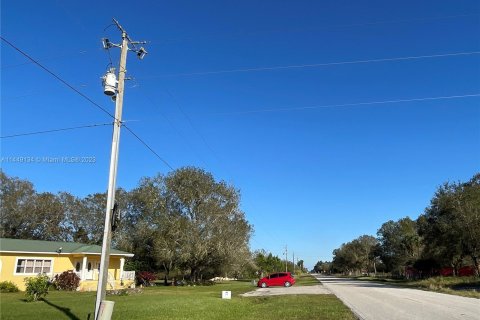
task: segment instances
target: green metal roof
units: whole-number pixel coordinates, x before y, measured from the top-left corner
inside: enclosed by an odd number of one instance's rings
[[[101,246],[97,245],[93,245],[71,242],[52,241],[34,240],[15,239],[5,238],[0,238],[0,252],[20,252],[27,253],[25,252],[38,253],[73,254],[101,254]],[[110,255],[134,256],[133,254],[119,250],[111,249]]]

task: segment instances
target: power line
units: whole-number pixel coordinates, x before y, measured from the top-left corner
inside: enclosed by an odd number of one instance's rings
[[[478,17],[480,14],[461,14],[457,15],[430,17],[425,17],[409,19],[383,20],[377,21],[346,24],[340,24],[325,26],[312,27],[282,28],[267,29],[251,31],[242,31],[234,32],[224,36],[222,33],[211,33],[202,37],[184,36],[180,38],[164,40],[160,42],[161,45],[179,43],[194,40],[199,40],[213,38],[219,36],[223,38],[236,38],[242,36],[246,36],[264,34],[287,33],[297,33],[306,30],[318,30],[322,31],[324,30],[328,31],[332,29],[346,28],[372,26],[386,24],[394,24],[416,22],[426,22],[430,21],[451,19],[473,17]]]
[[[53,76],[68,87],[98,108],[111,117],[116,121],[118,120],[115,117],[115,116],[108,112],[108,111],[81,92],[79,91],[67,82],[48,69],[42,65],[37,61],[7,40],[1,35],[0,38],[14,49],[23,55],[34,63]],[[146,147],[164,163],[171,169],[174,170],[172,166],[162,158],[144,141],[132,130],[125,125],[123,126],[142,143]]]
[[[73,55],[80,54],[84,54],[88,52],[86,50],[82,50],[80,51],[72,54],[72,53],[54,56],[52,56],[42,59],[40,59],[40,61],[53,60],[53,59],[57,60],[61,58],[69,57]],[[34,62],[31,61],[29,62],[25,62],[16,64],[6,65],[2,65],[0,68],[1,69],[12,68],[30,64]]]
[[[153,149],[142,139],[136,134],[130,128],[125,125],[122,126],[127,130],[140,142],[148,149],[158,158],[166,165],[172,170],[174,171],[175,169],[165,160]]]
[[[265,67],[245,68],[224,70],[183,73],[169,74],[145,77],[144,79],[167,77],[194,76],[201,75],[208,75],[243,72],[253,72],[289,69],[312,68],[330,66],[354,64],[360,64],[384,62],[414,60],[434,58],[461,56],[480,54],[480,51],[471,51],[469,52],[463,52],[439,54],[412,56],[385,58],[374,59],[358,60],[323,63],[281,66]]]
[[[218,162],[219,163],[223,165],[224,169],[227,169],[227,173],[230,177],[232,180],[233,175],[229,172],[228,168],[224,164],[220,158],[201,133],[196,127],[191,119],[183,109],[180,103],[170,90],[166,90],[170,96],[174,102],[174,103],[183,115],[186,118],[190,125],[196,133],[202,140],[204,144],[210,152]]]
[[[229,112],[221,113],[213,113],[219,115],[235,115],[248,114],[259,113],[276,112],[289,111],[308,110],[324,108],[345,107],[355,106],[370,105],[385,104],[394,103],[411,102],[430,101],[435,100],[454,99],[474,97],[479,97],[480,93],[475,93],[471,94],[459,95],[446,96],[430,97],[418,98],[406,99],[390,100],[378,101],[362,102],[342,104],[323,105],[313,106],[300,107],[282,108],[260,109],[247,111]]]
[[[115,120],[116,120],[115,116],[111,114],[111,113],[84,94],[71,85],[60,77],[41,64],[36,60],[26,53],[4,38],[3,36],[0,36],[1,39],[10,46],[17,51],[51,75],[68,87],[84,98],[95,106]]]
[[[158,107],[158,112],[167,122],[170,126],[187,144],[192,151],[192,152],[196,154],[205,167],[207,166],[205,161],[201,155],[198,152],[184,134],[178,129],[176,127],[170,119],[166,114],[162,112],[160,107]],[[157,107],[157,105],[150,96],[145,93],[141,88],[140,84],[134,79],[132,80],[136,83],[133,87],[140,87],[140,91],[149,102],[151,105]]]
[[[21,95],[13,96],[8,96],[2,95],[2,99],[5,100],[14,100],[23,98],[36,95],[51,94],[51,91],[56,90],[57,90],[57,87],[47,87],[49,88],[44,88],[41,90],[37,90],[31,91]],[[79,87],[85,87],[88,85],[84,84],[80,84],[76,86]]]
[[[200,132],[193,123],[193,122],[189,116],[187,115],[174,95],[167,88],[167,92],[170,96],[174,102],[174,103],[178,109],[187,120],[191,126],[197,134],[202,140],[205,145],[219,162],[221,161],[214,151],[207,142],[203,135]]]
[[[4,136],[0,136],[0,139],[12,138],[17,137],[43,134],[56,132],[72,130],[87,128],[90,128],[103,126],[112,125],[112,123],[103,123],[101,124],[97,124],[87,125],[72,127],[65,128],[55,129],[40,131],[16,134]]]

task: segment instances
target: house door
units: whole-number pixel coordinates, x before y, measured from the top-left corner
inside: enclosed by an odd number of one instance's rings
[[[85,276],[87,280],[93,280],[94,270],[94,263],[91,261],[87,261],[87,270],[85,272]]]

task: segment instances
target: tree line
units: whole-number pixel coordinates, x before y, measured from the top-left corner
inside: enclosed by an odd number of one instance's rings
[[[318,261],[314,268],[315,272],[339,272],[349,274],[389,272],[393,275],[402,276],[409,276],[409,271],[413,271],[417,276],[425,276],[437,274],[441,268],[450,267],[453,275],[457,275],[462,266],[473,266],[474,274],[480,276],[480,174],[476,174],[468,182],[445,183],[437,189],[429,205],[419,217],[415,220],[405,217],[395,221],[387,221],[378,229],[376,237],[369,235],[363,235],[349,242],[343,244],[333,251],[333,262]]]
[[[164,175],[143,178],[133,190],[117,189],[116,200],[121,217],[120,222],[112,236],[112,247],[136,254],[128,266],[134,270],[163,271],[167,277],[174,270],[189,274],[193,281],[210,276],[229,273],[235,275],[254,268],[249,246],[249,242],[253,229],[240,208],[240,192],[223,181],[216,181],[212,175],[199,168],[185,167]],[[36,192],[32,182],[9,176],[0,170],[0,196],[1,210],[0,237],[12,238],[77,242],[100,245],[102,241],[107,193],[94,193],[81,198],[66,192],[53,193],[47,192]]]
[[[288,260],[286,261],[274,255],[270,252],[263,250],[258,250],[253,253],[253,261],[256,268],[256,276],[260,277],[260,278],[267,274],[271,273],[276,272],[286,271],[294,273],[301,273],[306,272],[303,260],[293,261]]]

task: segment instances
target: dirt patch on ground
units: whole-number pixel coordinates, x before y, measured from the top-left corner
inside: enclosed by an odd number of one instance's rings
[[[278,287],[260,288],[253,291],[242,294],[240,296],[249,297],[269,296],[278,295],[287,295],[310,294],[331,294],[331,292],[322,285],[306,286],[302,286],[282,287]]]

